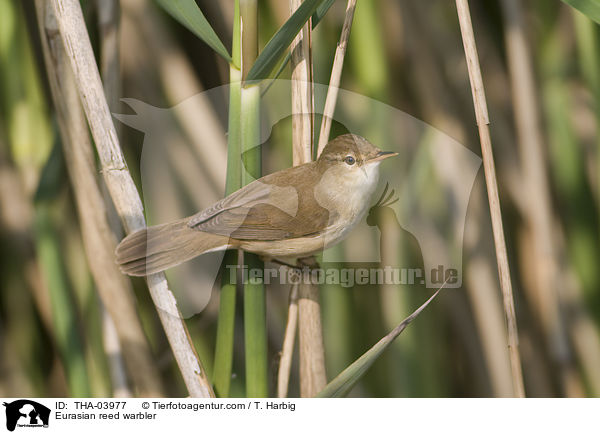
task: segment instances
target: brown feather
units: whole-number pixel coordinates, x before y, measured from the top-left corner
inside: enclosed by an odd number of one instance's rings
[[[317,203],[312,189],[298,189],[297,186],[314,184],[314,180],[320,177],[318,162],[312,162],[303,165],[290,168],[268,175],[244,187],[216,204],[212,207],[192,217],[190,223],[193,228],[203,232],[228,236],[241,240],[251,240],[272,241],[309,236],[319,232],[326,228],[330,221],[329,212]]]
[[[223,236],[203,233],[191,229],[188,225],[189,217],[178,221],[150,227],[135,232],[126,237],[119,245],[116,250],[117,262],[124,273],[136,276],[142,276],[159,272],[188,260],[210,250],[224,249],[235,241]]]

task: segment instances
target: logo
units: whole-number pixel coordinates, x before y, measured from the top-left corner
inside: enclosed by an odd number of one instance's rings
[[[14,431],[16,427],[42,427],[46,428],[48,427],[51,410],[43,405],[31,400],[21,399],[23,400],[17,400],[10,403],[4,403],[6,415],[6,426],[9,431]]]

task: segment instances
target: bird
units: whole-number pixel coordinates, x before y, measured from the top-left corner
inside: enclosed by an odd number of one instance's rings
[[[229,249],[238,249],[257,254],[262,258],[288,262],[309,257],[342,241],[364,217],[369,207],[370,199],[378,184],[380,163],[387,158],[399,155],[395,152],[383,151],[364,138],[354,134],[343,134],[329,141],[317,160],[278,171],[253,181],[201,212],[179,220],[142,229],[126,236],[116,248],[116,261],[123,273],[134,276],[144,276],[166,270],[202,254]]]

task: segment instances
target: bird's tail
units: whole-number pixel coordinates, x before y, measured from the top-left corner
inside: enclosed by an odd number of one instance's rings
[[[205,252],[226,249],[230,241],[228,237],[206,233],[190,228],[187,223],[188,218],[173,222],[150,227],[135,232],[125,237],[117,247],[116,252],[117,262],[124,273],[135,276],[143,276],[159,272],[191,259]]]

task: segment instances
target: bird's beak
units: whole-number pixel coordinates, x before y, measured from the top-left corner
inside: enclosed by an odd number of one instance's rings
[[[387,158],[392,157],[399,155],[399,154],[395,152],[385,151],[380,151],[372,158],[368,160],[368,163],[379,161],[383,160]]]

